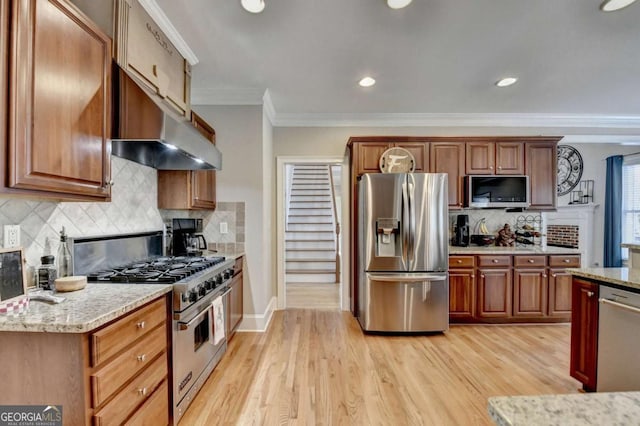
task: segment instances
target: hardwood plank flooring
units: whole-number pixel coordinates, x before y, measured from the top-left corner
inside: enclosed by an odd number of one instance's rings
[[[570,328],[568,324],[552,325],[453,325],[447,333],[424,336],[394,336],[364,335],[355,319],[347,312],[320,310],[291,309],[276,312],[267,333],[237,333],[230,343],[228,352],[208,380],[179,425],[493,425],[487,413],[487,397],[501,395],[528,395],[578,392],[579,383],[569,376],[569,354]]]
[[[340,285],[336,283],[286,283],[286,305],[288,309],[295,308],[340,310]]]

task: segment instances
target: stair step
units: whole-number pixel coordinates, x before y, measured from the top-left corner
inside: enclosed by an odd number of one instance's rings
[[[331,201],[331,196],[329,195],[313,195],[309,196],[303,195],[295,195],[290,197],[290,202],[295,202],[310,201],[314,202],[317,201],[324,202]]]
[[[307,217],[311,218],[326,217],[333,217],[333,215],[332,214],[320,213],[315,214],[311,213],[291,213],[290,212],[289,217],[294,217],[303,218]]]
[[[286,261],[293,260],[316,261],[324,261],[331,260],[335,261],[336,258],[334,250],[314,250],[310,249],[308,250],[286,250],[286,254],[285,257]]]
[[[335,250],[335,241],[331,240],[285,240],[285,247],[286,251],[294,249],[315,250]]]
[[[327,231],[334,232],[335,228],[332,222],[327,223],[301,223],[303,224],[297,223],[288,223],[286,229],[288,231]]]
[[[336,282],[335,278],[335,271],[330,273],[287,273],[285,277],[285,282],[288,283],[292,282],[299,283],[325,283],[330,284]]]
[[[286,272],[297,273],[307,273],[310,271],[322,271],[326,273],[335,273],[335,269],[336,265],[335,260],[331,261],[332,260],[309,261],[301,259],[294,260],[286,260]]]
[[[312,231],[308,232],[302,231],[287,231],[286,234],[285,241],[335,241],[334,237],[334,233],[331,231]]]

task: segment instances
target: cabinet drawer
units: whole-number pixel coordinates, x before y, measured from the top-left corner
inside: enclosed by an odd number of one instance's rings
[[[167,356],[165,352],[120,392],[105,406],[94,415],[94,425],[99,426],[120,425],[135,409],[135,408],[148,399],[156,387],[166,379],[167,373]]]
[[[479,267],[505,267],[511,266],[511,255],[481,255],[477,257]]]
[[[153,394],[134,414],[125,424],[128,426],[165,426],[169,424],[168,407],[168,387],[166,379]]]
[[[149,333],[144,337],[97,372],[91,376],[92,394],[93,408],[97,407],[107,399],[124,384],[156,358],[159,354],[165,350],[167,345],[166,326],[162,325]]]
[[[549,266],[558,268],[559,267],[580,267],[580,255],[549,255]]]
[[[166,322],[167,316],[165,298],[163,297],[158,300],[126,316],[120,320],[92,334],[90,338],[91,350],[91,362],[92,366],[97,366],[129,345],[139,337],[145,334],[150,330],[161,324]]]
[[[534,256],[525,256],[519,255],[514,257],[514,267],[546,267],[546,256],[542,255]]]
[[[471,256],[461,256],[455,255],[457,256],[449,256],[449,268],[473,268],[475,265],[475,256],[469,255]]]

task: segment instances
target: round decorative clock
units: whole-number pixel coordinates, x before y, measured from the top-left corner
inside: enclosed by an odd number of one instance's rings
[[[567,145],[559,145],[557,149],[557,167],[558,171],[557,188],[557,195],[559,196],[567,194],[576,187],[580,180],[583,172],[583,161],[579,152],[571,146]]]
[[[381,156],[379,160],[379,166],[382,173],[409,173],[414,171],[415,164],[415,160],[411,152],[403,148],[395,147],[386,150]]]

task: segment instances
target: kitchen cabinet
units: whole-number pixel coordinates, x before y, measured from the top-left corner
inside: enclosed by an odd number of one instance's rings
[[[158,208],[167,209],[207,209],[214,210],[216,206],[216,170],[159,170],[158,175]],[[215,145],[215,130],[199,116],[191,111],[191,121],[195,128],[208,140]]]
[[[598,331],[598,315],[599,309],[598,304],[599,288],[598,284],[577,278],[573,278],[572,291],[571,334],[570,363],[570,375],[582,383],[585,390],[592,391],[596,389]]]
[[[225,327],[226,334],[229,340],[233,337],[243,318],[243,256],[237,258],[234,265],[234,276],[230,285],[230,290],[227,301],[228,311],[225,317],[226,322]]]
[[[512,306],[512,302],[511,269],[502,269],[480,268],[478,271],[479,278],[478,283],[478,300],[477,315],[481,318],[498,318],[502,317],[506,318],[511,316]]]
[[[549,255],[549,261],[548,280],[549,284],[548,297],[548,316],[569,320],[571,316],[572,282],[572,275],[566,272],[565,268],[579,268],[581,265],[581,259],[580,255]]]
[[[530,210],[555,210],[557,198],[557,141],[550,142],[531,142],[525,143],[525,173],[529,176],[530,186]]]
[[[372,137],[370,138],[351,138],[352,148],[352,164],[356,164],[355,171],[356,175],[360,175],[364,173],[380,173],[380,168],[379,164],[380,158],[385,151],[394,147],[404,148],[412,154],[415,160],[414,167],[414,172],[424,172],[428,171],[429,161],[429,156],[428,143],[421,141],[415,141],[416,138],[390,137]]]
[[[546,315],[547,311],[547,303],[548,281],[546,265],[546,256],[514,256],[513,297],[513,317],[542,317]]]
[[[28,194],[72,200],[107,200],[110,196],[111,74],[111,39],[81,12],[65,0],[3,2],[3,19],[6,23],[7,3],[11,5],[11,53],[3,41],[3,59],[9,56],[8,129],[1,174],[3,192]],[[3,34],[7,31],[3,24]]]
[[[169,353],[171,329],[170,293],[153,300],[137,309],[97,329],[84,333],[14,332],[3,332],[1,337],[3,348],[17,348],[0,351],[0,363],[5,366],[11,366],[12,374],[7,373],[3,386],[12,391],[3,396],[3,403],[29,405],[55,404],[63,406],[63,424],[75,425],[150,424],[147,419],[154,419],[153,425],[168,425],[170,421],[170,401],[168,389]],[[24,380],[24,371],[29,371],[29,380]],[[21,348],[29,348],[27,357]]]
[[[475,297],[476,293],[475,289],[476,285],[475,270],[475,256],[450,256],[449,261],[449,311],[450,319],[458,321],[471,320],[475,317]]]
[[[450,210],[459,209],[463,208],[464,198],[463,181],[465,173],[465,144],[458,142],[435,142],[430,144],[430,165],[429,170],[434,173],[448,173],[448,204]]]
[[[189,118],[190,106],[191,69],[189,64],[148,14],[137,0],[116,0],[116,32],[117,42],[116,59],[119,65],[133,76],[150,91],[155,94],[178,115]]]
[[[496,142],[492,141],[474,141],[466,143],[466,173],[472,175],[478,174],[517,175],[524,173],[524,149],[522,143],[515,141],[511,142],[503,141]]]

